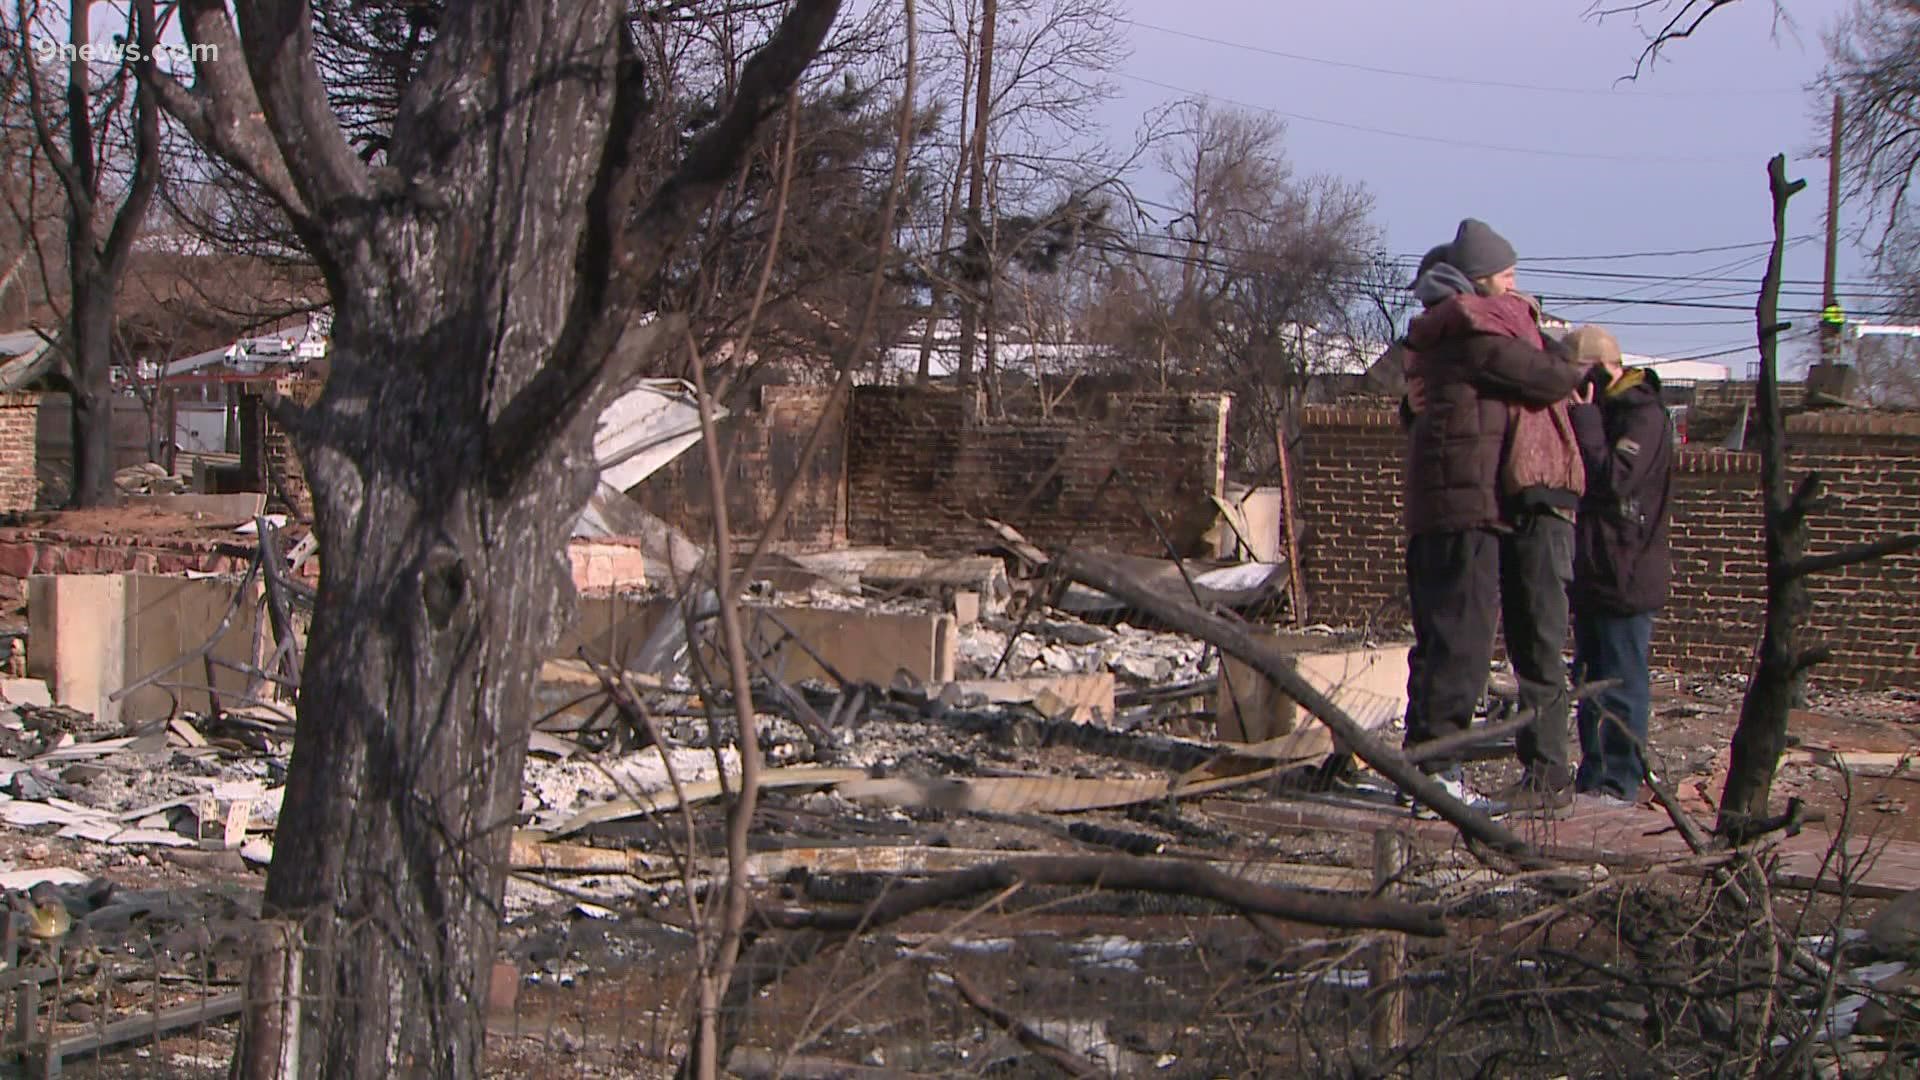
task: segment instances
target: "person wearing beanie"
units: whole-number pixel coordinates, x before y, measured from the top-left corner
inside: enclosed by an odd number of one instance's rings
[[[1575,786],[1580,793],[1628,803],[1637,799],[1646,772],[1642,751],[1648,740],[1651,687],[1650,646],[1654,615],[1666,600],[1670,577],[1669,518],[1675,435],[1653,370],[1625,367],[1614,336],[1599,327],[1583,326],[1570,333],[1565,342],[1575,356],[1593,365],[1570,413],[1588,481],[1579,508],[1573,584],[1575,681],[1618,680],[1618,685],[1579,705],[1577,717],[1581,755]]]
[[[1516,736],[1516,753],[1523,770],[1519,781],[1496,798],[1511,811],[1551,811],[1569,806],[1575,793],[1570,741],[1572,706],[1564,649],[1570,624],[1569,595],[1575,544],[1574,515],[1585,484],[1585,473],[1569,413],[1568,398],[1545,404],[1508,399],[1509,425],[1501,468],[1500,491],[1505,528],[1500,537],[1500,608],[1506,651],[1518,686],[1518,708],[1534,713],[1534,722]],[[1518,291],[1514,271],[1518,256],[1510,243],[1482,220],[1470,218],[1461,221],[1449,251],[1482,294],[1518,296],[1526,302],[1536,338],[1540,309],[1534,298]]]
[[[1540,724],[1539,755],[1556,760],[1565,775],[1531,787],[1554,791],[1571,788],[1572,774],[1565,766],[1569,706],[1559,649],[1566,637],[1566,574],[1552,568],[1571,565],[1571,524],[1557,546],[1544,540],[1554,534],[1550,524],[1515,532],[1512,500],[1503,484],[1515,404],[1547,407],[1566,398],[1585,373],[1562,348],[1540,335],[1532,300],[1513,289],[1512,247],[1489,227],[1472,219],[1462,223],[1453,243],[1436,250],[1413,287],[1427,310],[1414,319],[1405,338],[1409,395],[1402,412],[1410,427],[1406,477],[1407,572],[1416,643],[1410,653],[1406,744],[1410,747],[1466,729],[1484,695],[1503,598],[1521,614],[1508,616],[1509,650],[1537,690],[1526,703],[1549,714],[1559,701],[1558,726]],[[1549,636],[1556,593],[1560,636],[1547,663],[1543,650],[1516,646],[1516,629],[1530,640]],[[1547,573],[1526,575],[1526,584],[1502,589],[1507,566],[1545,566]],[[1464,792],[1457,762],[1441,759],[1426,766]],[[1461,264],[1486,273],[1471,276]],[[1557,754],[1550,733],[1559,730]]]
[[[1513,270],[1517,264],[1517,253],[1510,243],[1483,221],[1468,217],[1460,222],[1454,239],[1448,247],[1450,262],[1470,279],[1492,278]],[[1504,285],[1510,291],[1513,286],[1510,278]]]

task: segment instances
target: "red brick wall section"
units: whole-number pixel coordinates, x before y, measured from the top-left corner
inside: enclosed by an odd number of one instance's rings
[[[1311,406],[1303,412],[1301,459],[1297,467],[1308,619],[1340,625],[1405,625],[1401,514],[1401,433],[1393,413],[1383,410]],[[1746,672],[1753,661],[1762,625],[1765,589],[1758,455],[1687,447],[1677,457],[1672,514],[1674,573],[1670,602],[1656,621],[1655,663],[1692,672]],[[1787,423],[1794,482],[1806,469],[1821,471],[1838,506],[1813,517],[1809,550],[1817,553],[1900,533],[1920,532],[1920,416],[1822,412],[1792,416]],[[1908,554],[1813,578],[1808,637],[1832,648],[1834,661],[1815,670],[1816,680],[1829,685],[1920,687],[1920,555]]]
[[[794,479],[801,452],[830,400],[830,387],[773,385],[762,387],[755,408],[735,413],[719,423],[721,458],[732,460],[725,486],[730,530],[736,544],[752,544],[764,531],[783,487]],[[824,440],[807,469],[778,537],[778,549],[789,551],[821,551],[845,544],[845,430],[837,415],[829,419]],[[676,526],[700,544],[710,544],[714,529],[705,448],[695,445],[631,492],[649,511]]]
[[[1306,615],[1309,621],[1361,627],[1380,621],[1399,627],[1406,622],[1402,504],[1405,438],[1395,412],[1383,409],[1309,405],[1303,411],[1295,473]]]
[[[1677,455],[1670,511],[1672,583],[1667,606],[1655,617],[1654,664],[1686,671],[1745,672],[1750,668],[1763,623],[1765,592],[1763,526],[1759,490],[1759,455],[1686,447]]]
[[[37,471],[37,441],[40,395],[32,392],[0,393],[0,512],[17,512],[35,509],[39,486]]]
[[[975,395],[957,391],[875,386],[858,388],[852,401],[847,452],[848,536],[852,542],[948,554],[973,550],[990,536],[979,523],[984,517],[1007,522],[1041,547],[1072,545],[1146,555],[1165,555],[1161,529],[1182,552],[1196,550],[1216,515],[1208,496],[1219,494],[1223,483],[1225,415],[1231,399],[1225,394],[1111,394],[1077,407],[1075,416],[986,418]],[[1126,478],[1107,481],[1117,467]]]
[[[1810,517],[1809,551],[1815,554],[1900,534],[1920,532],[1920,415],[1813,412],[1788,418],[1788,437],[1796,471],[1819,471],[1836,506]],[[1810,577],[1811,624],[1818,639],[1833,651],[1833,661],[1814,670],[1819,678],[1839,683],[1920,688],[1920,553],[1909,553]]]
[[[239,411],[242,469],[250,490],[268,493],[268,511],[276,513],[289,513],[297,520],[311,522],[313,515],[311,490],[290,436],[271,419],[264,405],[262,390],[250,388],[241,395]],[[322,385],[316,378],[280,379],[274,386],[275,391],[302,405],[310,405],[317,399]]]
[[[17,602],[26,596],[26,578],[34,574],[116,573],[181,574],[190,571],[217,573],[244,572],[252,559],[241,543],[224,543],[204,538],[143,536],[138,538],[47,529],[0,528],[0,599]]]

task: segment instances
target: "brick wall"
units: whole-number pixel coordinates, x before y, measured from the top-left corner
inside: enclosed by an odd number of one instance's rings
[[[1223,488],[1225,427],[1230,398],[1224,394],[1113,394],[1078,403],[1070,416],[991,419],[982,415],[977,397],[957,391],[862,386],[852,400],[847,453],[848,537],[854,543],[920,549],[936,553],[970,550],[985,536],[978,519],[991,518],[1011,524],[1040,546],[1069,544],[1151,555],[1166,554],[1156,523],[1182,551],[1196,550],[1217,514],[1208,499]],[[1116,467],[1129,479],[1107,482]]]
[[[1744,672],[1749,669],[1762,626],[1765,593],[1763,528],[1759,496],[1759,455],[1686,447],[1677,454],[1670,508],[1672,583],[1667,607],[1655,618],[1654,662],[1661,666],[1710,672]]]
[[[0,393],[0,512],[17,512],[35,509],[39,488],[37,447],[40,395],[32,392]]]
[[[1306,585],[1305,612],[1308,621],[1365,626],[1381,621],[1397,627],[1406,624],[1402,506],[1405,439],[1394,410],[1337,406],[1308,406],[1303,409],[1295,472],[1300,541],[1298,546]]]
[[[291,514],[296,520],[311,521],[313,517],[311,490],[290,436],[270,418],[264,404],[264,388],[248,387],[241,395],[238,413],[242,472],[247,490],[267,492],[269,512]],[[312,404],[318,397],[322,385],[316,378],[280,379],[272,389],[302,405]]]
[[[1810,518],[1809,552],[1817,553],[1897,534],[1920,532],[1920,415],[1814,412],[1788,418],[1787,428],[1796,470],[1819,471],[1836,506]],[[1812,625],[1833,653],[1833,662],[1815,669],[1821,677],[1838,681],[1920,687],[1920,553],[1910,553],[1811,577]]]
[[[725,485],[730,531],[737,542],[753,542],[764,532],[782,488],[795,477],[800,454],[830,400],[829,386],[762,386],[753,409],[734,413],[719,423],[722,460],[731,462]],[[803,478],[778,539],[781,550],[822,551],[845,543],[845,430],[838,417],[829,418],[826,436]],[[696,445],[634,489],[632,493],[650,512],[675,525],[702,544],[710,543],[713,523],[705,448]]]
[[[1405,624],[1400,507],[1402,437],[1393,412],[1374,409],[1311,407],[1304,411],[1299,467],[1302,560],[1309,620],[1346,625]],[[1656,622],[1655,663],[1698,672],[1744,672],[1750,668],[1761,629],[1765,587],[1758,455],[1686,447],[1677,456],[1672,513],[1674,576],[1669,604]],[[1812,468],[1825,476],[1838,506],[1813,518],[1810,550],[1820,552],[1893,534],[1920,531],[1920,416],[1822,413],[1790,416],[1788,428],[1793,478]],[[1920,555],[1909,554],[1813,578],[1809,634],[1833,648],[1834,662],[1816,669],[1816,679],[1832,685],[1920,687]]]

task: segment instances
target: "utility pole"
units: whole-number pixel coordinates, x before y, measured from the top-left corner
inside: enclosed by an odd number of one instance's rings
[[[1836,92],[1833,102],[1830,134],[1823,302],[1821,325],[1821,362],[1827,366],[1841,363],[1845,317],[1837,296],[1838,217],[1842,176],[1842,142],[1843,106],[1841,96]]]
[[[983,0],[981,32],[979,42],[979,75],[977,79],[968,186],[968,209],[965,244],[968,255],[981,260],[981,271],[990,281],[993,270],[983,223],[983,195],[988,126],[991,118],[992,65],[997,7],[996,0]],[[985,281],[966,282],[967,295],[963,299],[960,326],[958,381],[962,387],[972,385],[975,350],[982,312]]]

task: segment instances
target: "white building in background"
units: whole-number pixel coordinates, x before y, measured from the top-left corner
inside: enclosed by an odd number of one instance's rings
[[[1623,361],[1627,366],[1648,368],[1658,376],[1663,384],[1681,384],[1707,382],[1723,382],[1732,379],[1732,371],[1728,365],[1689,359],[1669,360],[1651,356],[1623,353]]]

